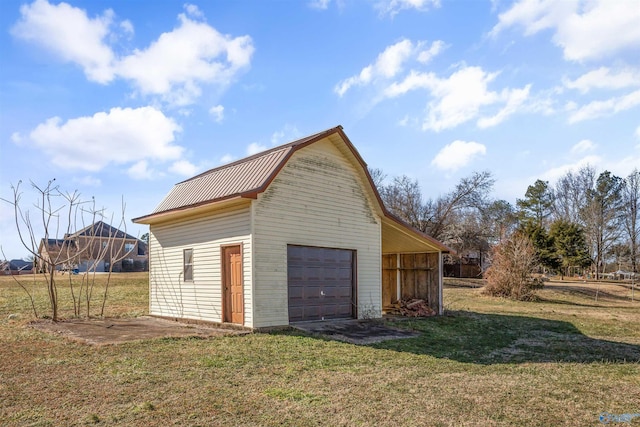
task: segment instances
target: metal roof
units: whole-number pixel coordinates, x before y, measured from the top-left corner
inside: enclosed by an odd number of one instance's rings
[[[291,147],[283,147],[277,150],[246,160],[212,170],[186,181],[176,184],[167,196],[156,208],[153,214],[187,206],[195,205],[209,201],[214,201],[249,192],[262,186],[267,178],[273,173],[291,149]]]
[[[295,149],[310,142],[324,137],[340,129],[339,126],[324,131],[225,165],[210,170],[175,185],[169,193],[155,209],[151,215],[178,209],[186,208],[239,196],[250,197],[256,193],[264,190]]]

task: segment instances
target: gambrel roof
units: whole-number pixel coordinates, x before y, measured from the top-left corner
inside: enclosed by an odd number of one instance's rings
[[[132,220],[137,223],[150,224],[176,217],[189,211],[220,204],[225,201],[231,201],[235,199],[254,199],[265,190],[295,152],[314,143],[328,138],[337,146],[344,155],[351,159],[363,180],[379,214],[383,219],[383,234],[389,235],[389,245],[407,247],[407,238],[413,238],[421,241],[422,246],[427,245],[433,250],[448,252],[453,251],[441,243],[407,224],[387,210],[371,178],[366,164],[344,132],[341,125],[303,138],[207,171],[177,184],[173,188],[151,214]],[[388,252],[403,252],[391,247]],[[399,237],[398,232],[404,235]]]
[[[277,173],[296,150],[325,137],[341,128],[337,127],[295,141],[210,170],[175,185],[171,191],[156,208],[151,215],[164,212],[198,206],[202,204],[211,203],[235,197],[246,197],[255,198],[257,194],[263,192]]]

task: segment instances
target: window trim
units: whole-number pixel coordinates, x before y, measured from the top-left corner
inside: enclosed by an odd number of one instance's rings
[[[194,253],[192,248],[183,249],[183,280],[186,282],[193,282],[193,267],[194,263],[193,261]]]

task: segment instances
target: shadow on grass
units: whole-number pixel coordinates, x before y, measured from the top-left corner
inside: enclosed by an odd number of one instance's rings
[[[586,304],[568,300],[556,299],[544,297],[536,296],[535,302],[554,304],[582,307],[598,308],[602,308],[604,304]]]
[[[614,293],[595,287],[589,288],[584,287],[580,288],[575,287],[571,288],[556,285],[545,287],[545,288],[564,295],[570,296],[574,296],[578,295],[594,301],[594,303],[601,302],[607,302],[607,300],[618,302],[630,302],[630,298],[628,296]],[[596,295],[598,296],[598,300],[595,299]],[[578,306],[583,304],[574,304]]]
[[[565,362],[584,363],[602,362],[617,363],[640,363],[640,346],[591,338],[584,335],[569,322],[526,317],[490,314],[482,314],[464,311],[454,311],[445,316],[426,319],[406,320],[392,323],[394,327],[405,328],[420,332],[421,336],[416,338],[388,341],[371,345],[371,347],[426,355],[476,364]]]

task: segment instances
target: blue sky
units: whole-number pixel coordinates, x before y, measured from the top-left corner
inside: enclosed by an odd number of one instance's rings
[[[116,1],[27,2],[2,0],[0,8],[0,197],[11,197],[10,185],[23,180],[24,202],[35,201],[27,182],[45,183],[54,177],[62,189],[79,192],[117,215],[124,197],[127,219],[150,213],[174,184],[197,173],[256,152],[340,124],[370,166],[383,169],[389,176],[405,174],[420,181],[426,197],[435,197],[451,189],[460,178],[480,169],[492,171],[496,179],[493,196],[513,202],[538,178],[553,182],[567,171],[588,164],[624,177],[640,164],[640,3],[636,0],[553,1],[339,0],[287,1],[154,2]],[[17,241],[10,205],[0,203],[0,243],[9,259],[27,255]],[[133,234],[144,233],[146,228],[129,223],[127,230]]]

